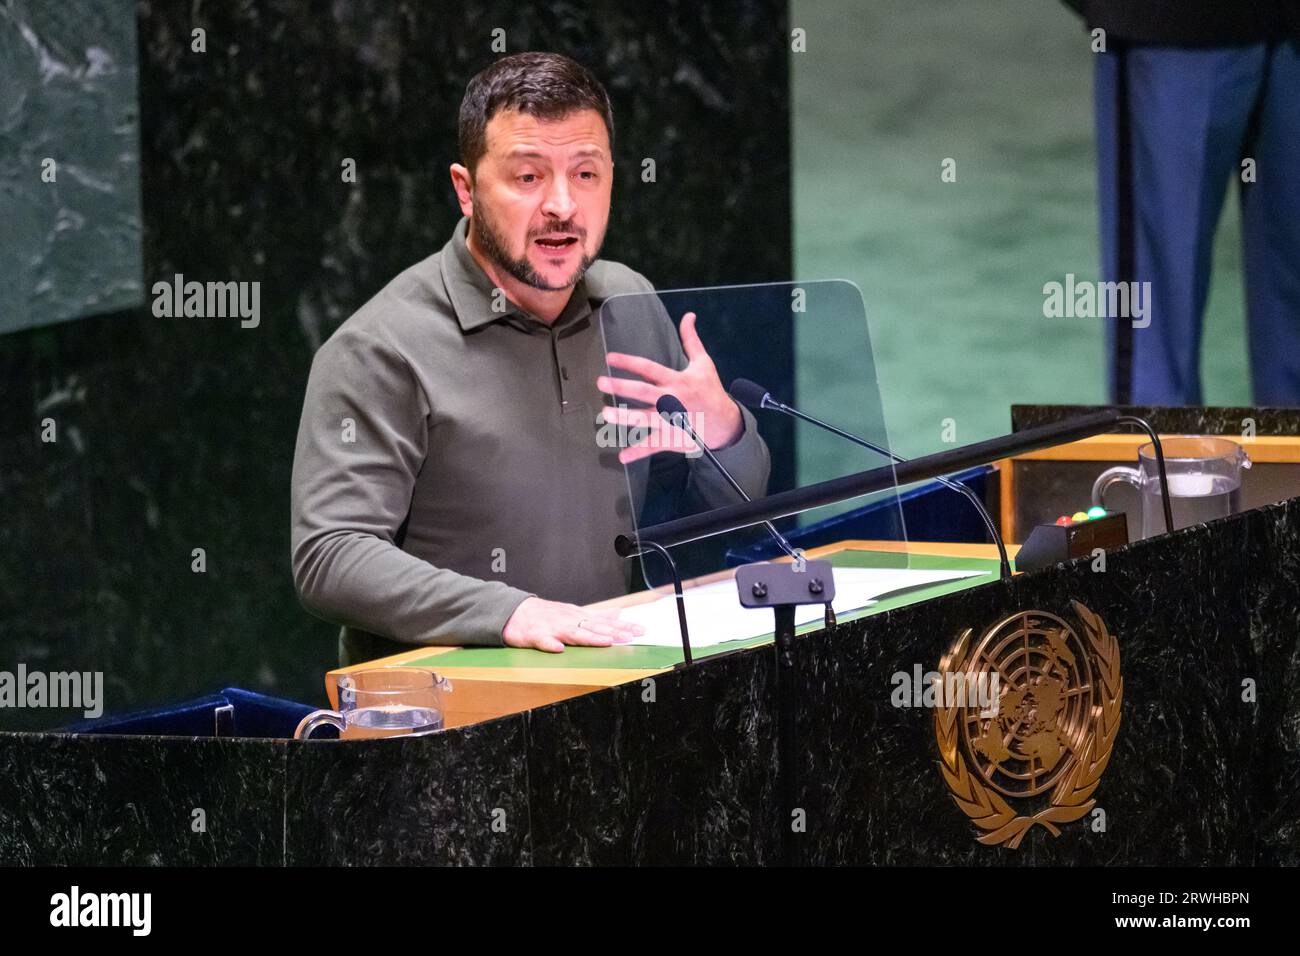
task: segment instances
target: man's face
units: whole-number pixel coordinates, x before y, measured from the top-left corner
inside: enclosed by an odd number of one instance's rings
[[[599,254],[608,221],[612,181],[612,164],[607,131],[599,113],[584,109],[558,120],[542,120],[513,110],[494,114],[486,129],[487,151],[477,164],[468,198],[461,191],[461,206],[471,218],[471,242],[481,254],[519,281],[539,290],[557,291],[573,287]]]

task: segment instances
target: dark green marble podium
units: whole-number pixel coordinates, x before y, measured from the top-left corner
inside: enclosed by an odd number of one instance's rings
[[[1300,498],[1121,548],[1099,573],[1085,560],[984,585],[813,633],[798,640],[797,767],[781,767],[777,744],[776,659],[771,644],[721,656],[658,677],[654,703],[645,702],[640,684],[625,685],[430,737],[388,741],[332,742],[2,734],[0,744],[0,862],[119,864],[624,864],[781,863],[788,812],[779,799],[781,774],[794,769],[807,829],[795,837],[801,862],[816,864],[1298,864],[1300,856]],[[1027,609],[1062,610],[1074,599],[1099,613],[1120,641],[1124,684],[1122,727],[1095,798],[1107,814],[1104,833],[1080,822],[1064,825],[1059,838],[1036,826],[1017,850],[981,845],[940,777],[932,711],[892,707],[890,675],[937,663],[958,632]],[[195,807],[204,809],[205,831],[192,827]],[[1242,700],[1246,679],[1255,681],[1255,701]]]

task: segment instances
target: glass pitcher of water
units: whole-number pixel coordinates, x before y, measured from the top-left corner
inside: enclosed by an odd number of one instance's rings
[[[338,728],[340,739],[365,739],[429,734],[444,727],[444,695],[452,690],[451,682],[428,669],[413,667],[375,667],[337,675],[338,711],[318,710],[304,717],[295,731],[295,739],[307,739],[318,726],[329,725]]]
[[[1174,528],[1183,528],[1239,512],[1242,469],[1251,467],[1251,461],[1239,444],[1227,439],[1197,436],[1162,438]],[[1139,447],[1139,467],[1118,466],[1106,470],[1097,478],[1092,490],[1092,503],[1105,508],[1104,494],[1116,482],[1124,482],[1137,488],[1141,497],[1141,537],[1145,538],[1164,533],[1165,529],[1159,477],[1153,442]]]

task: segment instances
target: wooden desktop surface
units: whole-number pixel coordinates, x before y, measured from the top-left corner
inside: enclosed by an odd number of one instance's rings
[[[491,653],[495,648],[421,647],[396,655],[328,672],[324,680],[331,707],[337,707],[337,677],[353,671],[385,666],[409,666],[420,660],[451,681],[454,690],[445,697],[445,726],[454,727],[521,712],[550,703],[664,673],[669,668],[605,667],[591,665],[593,654],[574,666],[565,666],[564,656],[579,657],[572,650],[559,654],[527,650],[512,651],[526,660],[537,654],[537,664],[479,667],[465,664],[466,649]],[[997,560],[997,547],[983,544],[873,541],[850,540],[806,551],[807,558],[819,558],[845,551],[863,551]],[[624,607],[656,599],[662,593],[672,593],[671,586],[601,601],[590,607]],[[734,577],[734,568],[682,582],[688,588]],[[438,666],[435,658],[456,652],[456,666]],[[1016,548],[1008,545],[1008,554],[1014,558]]]

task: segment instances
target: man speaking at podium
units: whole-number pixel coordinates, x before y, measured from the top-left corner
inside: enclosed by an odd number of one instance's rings
[[[675,481],[702,506],[712,507],[738,500],[704,458],[680,455],[694,446],[652,411],[658,396],[672,393],[686,406],[698,433],[752,496],[765,494],[770,461],[751,414],[729,398],[688,314],[677,331],[661,309],[645,309],[645,320],[607,328],[610,367],[626,373],[610,380],[596,309],[612,295],[654,291],[647,279],[621,264],[597,260],[609,218],[613,165],[613,119],[606,90],[584,67],[558,54],[528,53],[501,58],[470,81],[458,115],[460,162],[449,168],[463,217],[442,250],[404,271],[346,321],[318,351],[312,364],[296,446],[292,480],[292,563],[298,597],[310,612],[343,626],[339,654],[344,665],[424,645],[504,645],[562,652],[564,644],[603,646],[631,639],[638,629],[609,612],[584,611],[578,606],[627,592],[631,563],[613,553],[613,539],[634,526],[633,506],[651,482]],[[599,439],[611,426],[650,430],[621,450]]]

